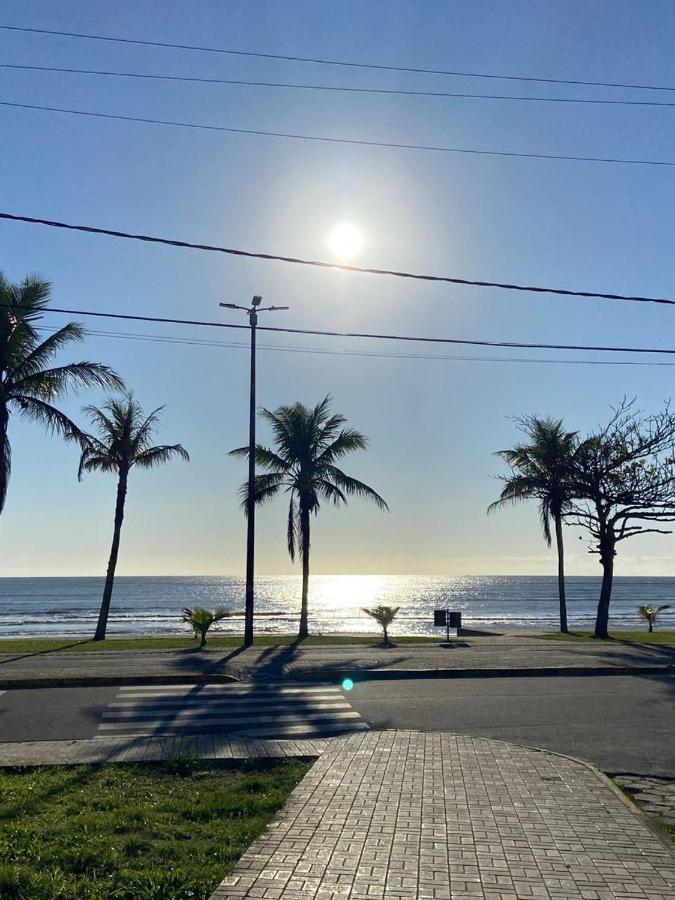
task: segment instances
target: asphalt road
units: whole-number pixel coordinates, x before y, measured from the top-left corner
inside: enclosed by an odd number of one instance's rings
[[[513,678],[413,680],[382,682],[371,681],[356,686],[350,693],[350,703],[373,728],[410,728],[423,731],[450,731],[473,736],[499,739],[522,745],[538,747],[572,755],[590,761],[604,771],[675,775],[675,679],[667,676],[631,676],[522,677]]]
[[[506,740],[518,744],[545,748],[586,759],[605,771],[675,775],[675,703],[675,679],[664,676],[616,676],[538,677],[515,678],[417,679],[361,682],[345,695],[351,705],[371,727],[445,731]],[[9,690],[0,694],[0,741],[59,740],[95,737],[103,720],[102,714],[118,694],[118,687]]]

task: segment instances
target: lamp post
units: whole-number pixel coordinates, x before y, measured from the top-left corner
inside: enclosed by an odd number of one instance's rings
[[[254,625],[254,583],[255,561],[255,463],[256,441],[256,337],[257,317],[259,312],[268,311],[286,310],[290,307],[269,306],[265,308],[261,307],[262,297],[256,294],[252,299],[250,308],[231,303],[220,303],[220,307],[243,310],[247,314],[250,326],[250,385],[249,408],[249,442],[248,465],[246,566],[245,620],[244,643],[248,647],[253,643]]]

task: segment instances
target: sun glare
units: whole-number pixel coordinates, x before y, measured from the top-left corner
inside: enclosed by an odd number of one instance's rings
[[[328,246],[335,257],[340,261],[349,261],[358,255],[363,247],[364,241],[362,233],[358,227],[348,222],[344,222],[335,226],[328,238]]]

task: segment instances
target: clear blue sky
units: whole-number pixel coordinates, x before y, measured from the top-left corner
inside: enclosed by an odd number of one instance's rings
[[[358,263],[472,277],[673,296],[674,169],[461,156],[316,144],[108,122],[3,108],[0,150],[1,207],[10,211],[299,256],[327,257],[326,234],[342,219],[357,223],[367,240]],[[370,436],[371,450],[346,462],[345,468],[375,486],[391,503],[389,516],[355,503],[346,510],[322,512],[314,533],[314,571],[329,573],[549,573],[555,562],[541,539],[535,509],[527,507],[487,519],[484,510],[499,489],[493,451],[514,442],[513,413],[561,415],[570,427],[586,430],[606,417],[610,403],[635,394],[644,408],[654,408],[672,394],[673,369],[369,358],[262,351],[258,399],[268,407],[299,399],[311,404],[330,392],[338,409]],[[2,23],[283,53],[428,67],[675,85],[675,8],[671,2],[606,2],[304,3],[49,2],[5,0]],[[53,281],[55,305],[185,317],[237,319],[216,306],[222,298],[244,303],[254,292],[292,309],[274,318],[290,326],[513,340],[674,345],[673,313],[666,308],[525,295],[316,271],[0,222],[0,268],[15,281],[34,271]],[[241,87],[141,82],[0,70],[0,99],[267,130],[520,151],[675,159],[675,110],[304,93]],[[244,468],[224,452],[246,440],[246,356],[244,350],[133,342],[92,336],[78,356],[105,361],[120,371],[147,407],[166,404],[161,439],[184,442],[193,461],[132,477],[119,571],[126,574],[242,573],[245,529],[235,496]],[[115,483],[103,475],[76,482],[76,451],[13,418],[14,470],[0,537],[1,574],[98,574],[106,567]],[[617,96],[607,90],[349,70],[0,32],[4,62],[193,74],[214,77],[567,96]],[[672,537],[636,539],[621,547],[618,574],[675,574]],[[259,515],[259,572],[292,572],[284,547],[285,508],[280,500]],[[276,336],[261,340],[266,345],[400,351],[400,347]],[[95,324],[91,328],[208,337],[196,328]],[[571,535],[570,570],[580,574],[598,572],[597,560]],[[575,357],[570,353],[488,351],[484,356]],[[63,407],[74,416],[96,394],[69,399]]]

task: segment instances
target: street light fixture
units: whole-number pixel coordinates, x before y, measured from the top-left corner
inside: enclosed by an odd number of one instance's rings
[[[243,310],[249,318],[250,330],[250,386],[249,409],[249,442],[248,465],[246,569],[245,617],[244,644],[249,647],[253,642],[254,620],[254,582],[255,560],[255,475],[256,427],[256,338],[257,316],[259,312],[270,311],[289,310],[288,306],[277,306],[261,307],[262,299],[261,295],[254,295],[249,308],[237,304],[220,302],[220,306],[225,308]]]

